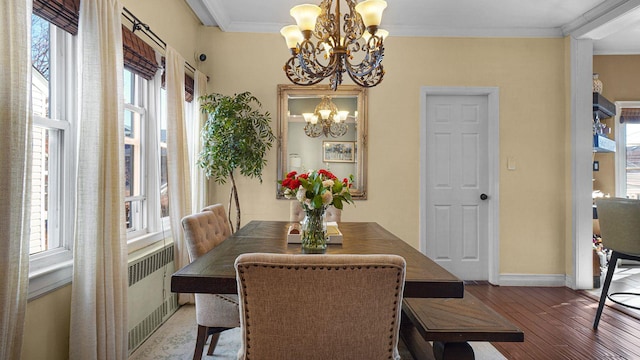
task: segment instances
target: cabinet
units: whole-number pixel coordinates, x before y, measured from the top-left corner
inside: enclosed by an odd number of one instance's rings
[[[614,104],[599,93],[593,93],[593,151],[602,153],[611,152],[615,152],[615,141],[609,139],[604,131],[607,127],[600,121],[615,116],[616,109]]]

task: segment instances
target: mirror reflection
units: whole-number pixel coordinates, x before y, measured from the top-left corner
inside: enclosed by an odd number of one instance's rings
[[[323,168],[333,172],[339,179],[353,175],[354,184],[351,190],[352,196],[357,199],[366,199],[365,177],[366,147],[366,90],[355,86],[344,86],[335,91],[330,90],[328,86],[299,87],[294,85],[279,85],[278,132],[279,145],[278,160],[278,180],[282,180],[286,173],[293,171],[300,173]],[[277,198],[284,197],[278,187]]]

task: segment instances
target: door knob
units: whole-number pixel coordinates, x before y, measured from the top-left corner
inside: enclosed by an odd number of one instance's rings
[[[483,193],[483,194],[480,195],[480,199],[482,200],[486,200],[488,199],[488,195],[487,195]]]

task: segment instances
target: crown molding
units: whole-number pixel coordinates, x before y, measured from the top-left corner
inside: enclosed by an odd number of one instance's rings
[[[570,35],[576,38],[580,38],[601,39],[619,30],[623,23],[630,22],[633,14],[640,8],[640,0],[607,0],[574,20],[562,26],[562,33],[566,36]]]

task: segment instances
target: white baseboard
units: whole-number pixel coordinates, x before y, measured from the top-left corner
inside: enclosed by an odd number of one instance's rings
[[[562,287],[567,286],[567,276],[563,274],[551,274],[547,275],[527,274],[500,274],[499,279],[499,286],[532,286],[555,287]]]

